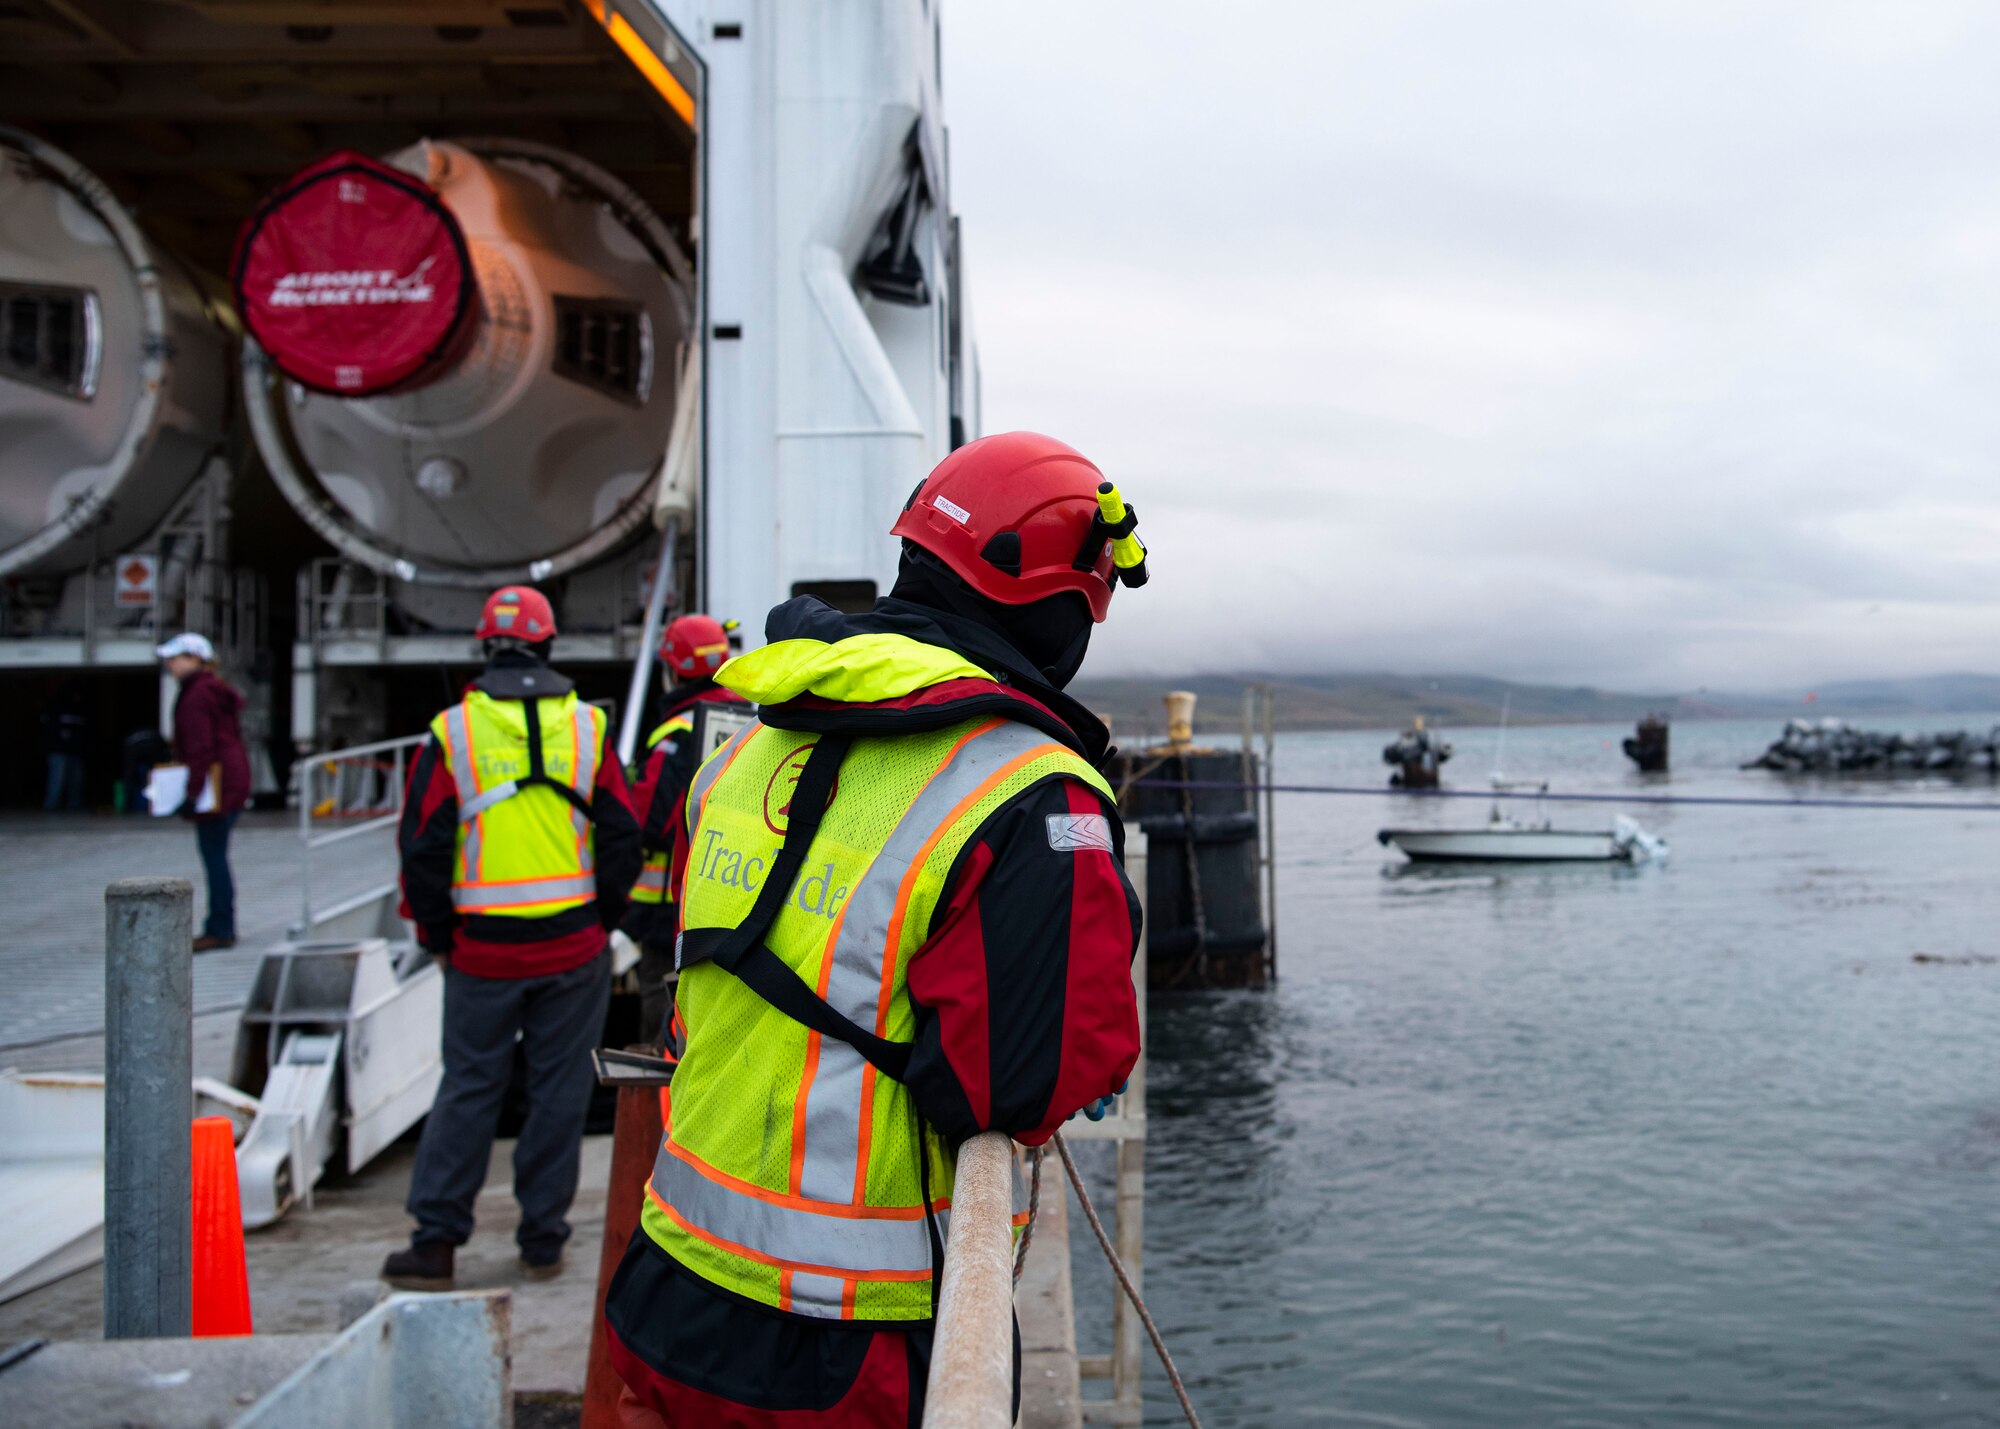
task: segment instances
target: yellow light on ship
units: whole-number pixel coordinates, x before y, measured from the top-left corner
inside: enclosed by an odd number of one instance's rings
[[[604,0],[584,0],[585,6],[614,42],[669,105],[692,129],[695,125],[695,105],[693,97],[623,16],[608,7]]]

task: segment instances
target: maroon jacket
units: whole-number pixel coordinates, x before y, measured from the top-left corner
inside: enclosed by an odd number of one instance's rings
[[[239,720],[245,697],[223,679],[202,668],[183,679],[174,710],[174,757],[189,767],[191,791],[212,766],[220,766],[218,808],[197,818],[214,818],[243,811],[250,799],[250,772]]]

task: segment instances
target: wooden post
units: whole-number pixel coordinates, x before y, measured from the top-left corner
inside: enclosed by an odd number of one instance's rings
[[[1274,719],[1275,696],[1271,687],[1267,684],[1263,689],[1263,735],[1264,755],[1262,776],[1264,785],[1263,813],[1265,864],[1265,898],[1267,982],[1274,985],[1277,978],[1277,890],[1275,864],[1275,780],[1274,757],[1275,746]]]
[[[1010,1139],[1000,1132],[983,1132],[967,1140],[959,1149],[953,1185],[953,1202],[923,1424],[926,1429],[1009,1429],[1013,1419],[1012,1147]]]

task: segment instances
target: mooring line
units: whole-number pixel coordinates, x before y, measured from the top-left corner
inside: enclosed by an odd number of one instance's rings
[[[1552,802],[1783,808],[1822,808],[1938,812],[2000,812],[2000,801],[1951,802],[1944,800],[1843,799],[1820,797],[1775,798],[1748,796],[1667,795],[1638,793],[1589,793],[1509,789],[1488,791],[1301,784],[1258,784],[1229,781],[1184,781],[1145,779],[1133,781],[1131,788],[1203,789],[1377,797],[1404,797],[1416,799],[1547,800]]]
[[[1137,1312],[1143,1327],[1160,1360],[1186,1420],[1192,1429],[1201,1429],[1201,1422],[1192,1404],[1176,1366],[1144,1301],[1112,1243],[1093,1205],[1063,1134],[1059,1130],[1052,1138],[1083,1212],[1117,1280]]]

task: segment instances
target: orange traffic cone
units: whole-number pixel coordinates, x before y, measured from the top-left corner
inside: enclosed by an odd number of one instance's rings
[[[195,1118],[192,1127],[192,1334],[197,1337],[249,1335],[253,1330],[232,1124],[225,1116]]]

